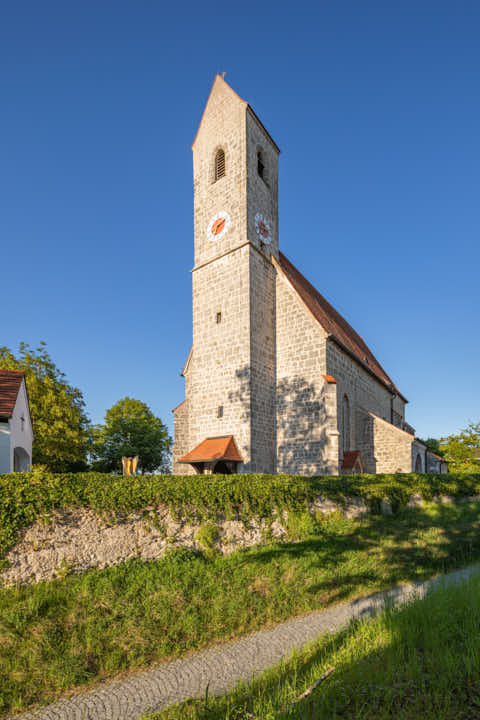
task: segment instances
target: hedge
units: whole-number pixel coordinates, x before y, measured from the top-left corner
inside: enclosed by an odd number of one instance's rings
[[[43,469],[37,469],[32,472],[0,475],[0,559],[17,542],[20,531],[40,518],[49,516],[53,510],[71,507],[89,508],[102,515],[113,517],[124,516],[160,504],[167,504],[173,514],[196,518],[201,521],[214,519],[219,512],[229,517],[258,518],[270,516],[273,510],[303,512],[308,503],[321,496],[343,503],[353,496],[363,498],[374,511],[383,499],[389,499],[394,509],[406,504],[413,494],[419,494],[427,501],[437,494],[458,497],[480,495],[480,474],[447,475],[395,474],[304,477],[300,476],[255,474],[174,476],[170,475],[140,475],[127,477],[97,473],[53,474]]]

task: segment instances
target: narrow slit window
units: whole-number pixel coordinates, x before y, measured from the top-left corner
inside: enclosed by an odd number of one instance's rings
[[[223,416],[223,406],[219,406],[217,410],[217,416],[218,418],[222,418]]]
[[[216,181],[222,177],[224,177],[226,173],[225,170],[225,153],[223,149],[219,149],[215,156],[215,173],[214,180]]]
[[[216,323],[219,324],[221,323],[222,319],[222,314],[221,312],[217,312],[216,317]]]
[[[265,179],[265,165],[263,159],[262,152],[258,150],[257,157],[257,166],[258,174],[264,181]]]

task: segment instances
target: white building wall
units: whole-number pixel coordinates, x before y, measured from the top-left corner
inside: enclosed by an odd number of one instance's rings
[[[0,422],[0,474],[9,473],[10,471],[10,433],[9,422]]]
[[[33,431],[28,406],[25,382],[23,379],[17,398],[13,414],[9,421],[10,433],[10,472],[14,471],[14,450],[18,447],[23,448],[28,455],[28,469],[31,465],[33,436]],[[25,420],[22,424],[22,416]]]

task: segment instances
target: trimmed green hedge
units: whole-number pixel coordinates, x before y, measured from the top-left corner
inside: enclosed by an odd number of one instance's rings
[[[88,507],[101,514],[115,517],[143,510],[161,503],[167,504],[173,513],[205,521],[216,517],[216,513],[223,513],[228,517],[258,518],[270,516],[274,509],[302,512],[311,501],[322,495],[343,504],[350,497],[361,497],[376,511],[382,499],[389,499],[394,509],[407,503],[410,496],[417,493],[428,500],[437,495],[465,496],[480,495],[480,474],[448,475],[400,474],[303,477],[299,476],[250,474],[208,476],[204,475],[184,476],[139,476],[127,477],[97,473],[54,474],[38,469],[33,472],[0,475],[0,558],[16,543],[20,530],[44,515],[48,517],[52,510],[69,507]]]

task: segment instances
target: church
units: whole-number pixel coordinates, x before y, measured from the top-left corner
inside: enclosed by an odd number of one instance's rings
[[[278,227],[278,170],[279,148],[249,104],[238,96],[220,75],[216,76],[193,145],[194,201],[194,266],[192,270],[193,312],[193,342],[184,367],[185,400],[174,409],[173,474],[218,473],[283,473],[303,475],[431,471],[436,460],[404,418],[407,400],[356,331],[280,251]]]

